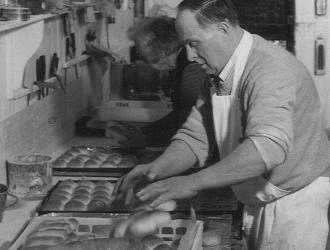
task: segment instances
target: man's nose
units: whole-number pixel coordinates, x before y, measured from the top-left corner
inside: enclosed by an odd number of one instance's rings
[[[188,45],[184,46],[186,47],[187,57],[188,61],[192,61],[191,62],[195,61],[198,56],[195,49]]]

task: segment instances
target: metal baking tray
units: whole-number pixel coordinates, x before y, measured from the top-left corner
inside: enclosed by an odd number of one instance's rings
[[[62,220],[66,221],[69,219],[73,219],[78,220],[79,224],[75,233],[76,235],[81,236],[87,237],[89,234],[91,238],[101,238],[108,237],[112,232],[113,226],[120,220],[127,217],[127,215],[103,214],[99,214],[99,216],[95,216],[92,214],[86,214],[76,213],[68,214],[53,213],[37,217],[34,217],[27,221],[16,236],[12,242],[8,250],[20,250],[28,235],[41,223],[47,220]],[[99,226],[105,226],[100,230],[96,230]]]
[[[129,172],[134,167],[84,167],[83,165],[80,167],[56,167],[56,161],[62,157],[62,156],[70,151],[75,148],[82,148],[86,150],[91,157],[94,153],[101,152],[107,154],[119,153],[125,155],[129,155],[136,158],[136,164],[144,164],[149,163],[160,155],[163,151],[155,151],[147,149],[132,149],[116,147],[98,146],[90,146],[82,145],[80,146],[75,146],[71,148],[59,156],[53,163],[52,172],[54,176],[93,176],[95,177],[100,176],[119,177]]]
[[[116,224],[122,220],[127,218],[127,215],[119,214],[99,214],[99,216],[94,216],[94,214],[87,214],[71,213],[69,214],[53,213],[50,214],[32,218],[24,225],[13,241],[8,250],[19,250],[21,249],[29,234],[41,223],[47,220],[57,220],[66,221],[70,219],[75,219],[78,223],[76,227],[75,235],[79,236],[83,239],[104,238],[111,237]],[[174,240],[182,238],[190,230],[191,222],[192,222],[190,218],[172,218],[169,224],[158,229],[158,230],[154,235],[163,238],[166,243],[170,245]],[[195,232],[191,231],[193,238],[201,240],[203,227],[203,221],[197,220],[198,225],[199,225]],[[180,249],[188,250],[188,246],[186,247],[181,241],[180,245]],[[189,246],[189,249],[194,250],[198,248]],[[105,231],[101,229],[105,227]]]
[[[208,215],[231,214],[236,213],[238,209],[238,202],[230,188],[219,188],[217,189],[209,190],[201,192],[196,196],[192,198],[177,201],[177,207],[172,213],[177,213],[190,214],[190,207],[193,206],[198,214],[204,215]],[[43,200],[36,210],[39,215],[47,214],[52,213],[74,213],[79,212],[83,214],[84,213],[98,214],[103,213],[121,214],[125,213],[128,214],[132,212],[129,206],[126,206],[122,200],[115,200],[104,210],[95,210],[93,211],[89,210],[83,211],[61,210],[53,210],[45,209],[46,204],[47,204],[52,196],[52,194],[58,187],[62,181],[58,181],[56,185],[52,188],[48,194]],[[108,181],[112,183],[116,183],[113,179]],[[98,180],[89,180],[92,182],[98,182]],[[80,180],[71,180],[77,182]]]
[[[36,210],[37,214],[40,215],[55,213],[75,213],[79,212],[81,214],[90,213],[88,214],[112,213],[116,213],[121,214],[126,213],[126,214],[131,212],[129,208],[125,206],[123,201],[117,200],[112,201],[109,206],[105,207],[107,208],[103,210],[102,209],[92,210],[81,211],[73,210],[53,210],[47,209],[45,208],[47,204],[51,199],[51,198],[54,193],[59,187],[63,181],[58,181],[52,188],[47,195],[42,201]],[[103,180],[88,180],[91,182],[96,183],[100,181],[105,181]],[[82,180],[70,180],[76,183],[80,182]],[[115,181],[111,180],[107,181],[113,184],[114,184]],[[66,201],[66,203],[70,201],[72,197],[72,195],[70,199]]]

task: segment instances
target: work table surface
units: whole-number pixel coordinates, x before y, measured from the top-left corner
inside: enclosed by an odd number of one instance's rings
[[[7,250],[10,244],[15,237],[20,231],[26,222],[34,215],[35,211],[41,200],[29,201],[20,200],[12,209],[5,210],[2,222],[0,224],[0,250]],[[53,159],[55,159],[64,152],[73,146],[85,145],[92,146],[117,146],[118,144],[113,140],[109,138],[103,137],[75,137],[70,141],[57,150],[51,155]],[[53,177],[52,180],[53,184],[57,183],[57,181],[62,177]]]

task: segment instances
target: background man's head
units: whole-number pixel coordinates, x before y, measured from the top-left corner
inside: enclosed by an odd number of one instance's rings
[[[165,70],[172,69],[177,65],[175,65],[177,54],[179,50],[180,46],[177,34],[175,28],[175,20],[166,16],[162,16],[160,17],[146,18],[140,23],[133,27],[130,31],[130,35],[131,39],[135,42],[136,49],[142,59],[153,66],[155,68],[161,70]]]
[[[183,0],[179,5],[179,11],[176,20],[176,27],[181,43],[184,44],[187,50],[188,60],[201,64],[208,74],[219,74],[229,59],[240,40],[242,32],[238,24],[238,20],[236,11],[230,0]]]

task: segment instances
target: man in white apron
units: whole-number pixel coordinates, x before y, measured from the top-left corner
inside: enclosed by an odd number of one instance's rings
[[[327,215],[330,196],[329,168],[330,164],[329,152],[330,146],[323,126],[320,102],[313,82],[307,70],[292,55],[258,36],[250,34],[239,27],[236,14],[229,0],[185,0],[180,4],[176,24],[181,41],[185,44],[188,54],[188,59],[198,62],[212,78],[202,89],[201,96],[186,122],[174,137],[171,144],[160,158],[150,164],[138,166],[119,182],[119,189],[124,190],[142,176],[146,176],[152,180],[165,179],[153,183],[140,191],[137,195],[143,201],[150,201],[152,206],[156,206],[164,201],[189,197],[205,189],[230,185],[239,200],[245,204],[243,225],[248,247],[253,250],[262,249],[282,250],[291,249],[308,250],[312,249],[321,250],[326,249],[327,238],[329,229]],[[216,142],[221,160],[192,175],[166,178],[181,173],[197,162],[203,167],[212,149],[212,139]],[[210,111],[212,119],[208,119]]]

